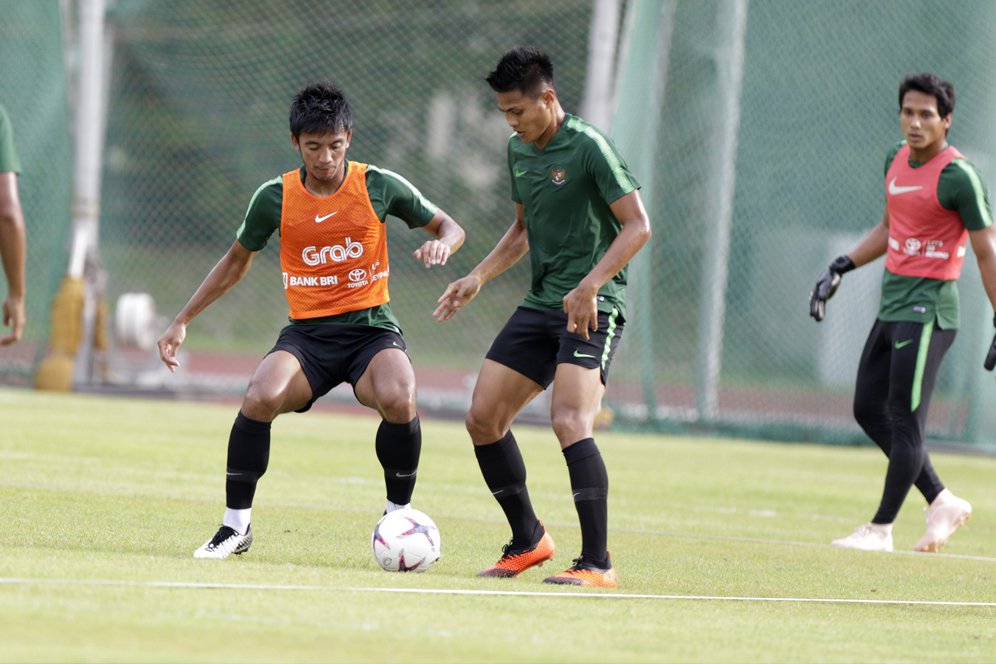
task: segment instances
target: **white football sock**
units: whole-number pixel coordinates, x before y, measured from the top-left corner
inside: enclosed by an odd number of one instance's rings
[[[241,535],[245,534],[250,524],[251,508],[243,509],[236,509],[226,508],[223,520],[223,525],[227,526],[233,529]]]
[[[870,523],[869,525],[876,530],[884,534],[891,535],[893,530],[893,523],[885,524]]]
[[[402,505],[397,504],[387,499],[385,511],[388,513],[401,509],[406,509],[411,507],[411,503],[409,503]]]
[[[949,489],[945,488],[935,498],[931,505],[932,506],[943,504],[949,502],[954,496]]]

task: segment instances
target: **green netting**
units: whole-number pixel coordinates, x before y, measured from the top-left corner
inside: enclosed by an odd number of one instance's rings
[[[735,1],[674,2],[663,114],[657,139],[658,171],[641,176],[655,178],[656,237],[653,245],[652,338],[643,345],[659,351],[632,356],[637,344],[629,344],[619,365],[635,376],[651,376],[657,400],[654,422],[783,436],[847,441],[864,439],[851,418],[850,400],[860,350],[877,310],[881,263],[848,275],[820,326],[806,316],[809,290],[821,270],[882,218],[884,155],[899,140],[897,88],[902,75],[918,71],[935,71],[954,82],[959,96],[950,139],[991,177],[996,136],[987,115],[995,88],[991,72],[977,64],[984,59],[996,5],[983,1],[940,5],[929,1],[801,3],[751,0],[747,16],[736,164],[736,187],[730,240],[717,411],[703,419],[696,396],[704,372],[698,352],[704,325],[702,306],[705,257],[715,239],[716,153],[720,132],[727,35],[719,28]],[[968,259],[962,283],[963,327],[945,365],[932,403],[929,429],[931,436],[992,445],[984,404],[996,396],[993,377],[980,369],[991,335],[991,308],[982,292],[973,258]],[[646,400],[634,389],[634,403]]]
[[[558,74],[567,106],[576,107],[583,83],[590,6],[588,1],[538,3],[390,2],[339,3],[249,2],[231,6],[198,2],[121,2],[114,9],[115,52],[100,249],[110,272],[110,295],[132,290],[153,293],[160,311],[176,312],[233,240],[252,193],[261,183],[297,165],[297,155],[290,142],[286,113],[293,93],[311,80],[332,79],[344,89],[353,105],[355,128],[349,156],[399,172],[466,227],[472,239],[445,270],[428,272],[407,255],[425,239],[396,221],[388,224],[392,255],[391,300],[420,363],[475,368],[496,330],[524,293],[527,271],[519,269],[489,290],[472,315],[452,325],[437,325],[431,317],[435,300],[452,278],[468,270],[488,252],[513,219],[503,156],[508,129],[483,78],[503,50],[519,42],[543,42],[560,64]],[[247,280],[197,319],[187,344],[190,350],[238,349],[255,355],[265,351],[286,318],[275,239],[257,258]]]
[[[903,74],[930,69],[955,82],[959,97],[950,139],[991,178],[996,137],[987,115],[996,84],[985,62],[996,5],[986,0],[939,4],[931,0],[800,2],[784,0],[642,0],[664,17],[662,58],[636,53],[627,66],[658,76],[665,90],[658,124],[640,125],[649,110],[617,99],[622,121],[637,124],[655,150],[650,166],[641,173],[655,234],[633,282],[635,308],[612,370],[608,399],[620,423],[840,441],[864,440],[850,415],[850,397],[860,349],[877,307],[880,264],[849,274],[820,326],[807,317],[808,292],[822,268],[881,218],[883,158],[899,137],[896,90]],[[485,256],[512,220],[505,163],[506,127],[483,77],[508,46],[532,42],[549,50],[558,66],[558,88],[565,108],[576,113],[583,97],[592,6],[591,0],[344,2],[243,0],[237,3],[206,3],[201,0],[117,0],[107,16],[113,47],[100,237],[109,301],[132,290],[152,294],[162,315],[176,312],[231,243],[255,187],[297,164],[287,131],[287,106],[295,90],[314,79],[332,78],[351,96],[357,122],[350,157],[401,172],[466,227],[469,241],[447,269],[427,271],[406,256],[423,237],[391,221],[392,293],[423,387],[427,373],[463,397],[490,341],[529,284],[525,262],[487,287],[478,300],[451,323],[439,325],[429,315],[442,288]],[[928,429],[932,437],[986,445],[996,383],[980,367],[992,331],[990,313],[971,257],[962,280],[963,325],[936,390]],[[269,348],[286,315],[275,240],[257,258],[246,280],[194,321],[185,347],[190,353],[217,358],[257,358]],[[724,105],[731,93],[729,17],[738,5],[748,7],[736,133],[735,189],[726,280],[713,286],[705,269],[715,235]],[[719,288],[724,309],[714,410],[702,410],[704,297]],[[8,104],[16,125],[38,121],[35,110]],[[22,100],[53,94],[21,92],[36,83],[25,76],[15,94]],[[30,139],[18,141],[29,164]]]
[[[26,224],[28,248],[26,271],[28,291],[26,301],[27,325],[22,343],[0,349],[0,382],[11,384],[29,384],[33,364],[43,351],[48,332],[49,307],[60,277],[65,270],[69,222],[73,153],[70,138],[60,9],[58,1],[33,2],[0,2],[0,101],[6,108],[14,130],[14,140],[23,166],[18,183]]]

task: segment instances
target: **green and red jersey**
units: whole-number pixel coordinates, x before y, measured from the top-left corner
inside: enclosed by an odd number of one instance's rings
[[[878,318],[884,321],[936,322],[941,329],[957,328],[959,324],[959,300],[956,280],[959,276],[967,231],[981,230],[993,224],[987,191],[975,166],[953,148],[947,148],[925,164],[908,160],[909,150],[904,140],[890,152],[885,163],[885,187],[890,220],[890,243],[882,286],[882,295]]]
[[[525,143],[514,133],[508,141],[508,162],[512,200],[524,206],[532,275],[531,287],[522,304],[529,308],[562,310],[564,296],[578,285],[604,255],[622,227],[608,205],[640,187],[609,138],[581,118],[567,114],[561,128],[543,149]],[[625,290],[628,270],[624,268],[598,292],[598,310],[608,313],[625,311]]]

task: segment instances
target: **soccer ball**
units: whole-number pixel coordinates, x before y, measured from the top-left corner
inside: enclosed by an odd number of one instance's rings
[[[423,572],[433,565],[440,557],[440,534],[438,528],[429,516],[422,512],[411,508],[406,508],[390,512],[382,517],[374,528],[371,539],[371,546],[373,555],[378,564],[386,571],[399,572]]]

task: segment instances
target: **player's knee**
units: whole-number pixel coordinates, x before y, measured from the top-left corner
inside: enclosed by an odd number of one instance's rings
[[[475,435],[480,429],[480,424],[475,414],[472,410],[467,413],[465,420],[465,427],[472,438],[476,440]]]
[[[387,421],[398,423],[406,423],[414,419],[417,413],[416,392],[414,386],[397,385],[396,388],[378,396],[377,402],[380,413]]]
[[[487,417],[482,413],[472,407],[465,419],[465,426],[472,440],[476,443],[484,443],[493,442],[499,439],[503,434],[496,425],[492,418]]]
[[[551,414],[551,426],[560,443],[571,443],[590,436],[593,424],[593,413],[589,414],[575,409],[555,409]]]
[[[855,399],[852,410],[855,419],[858,424],[864,428],[875,425],[880,420],[885,418],[885,414],[879,404],[863,399],[859,400]]]
[[[266,390],[251,384],[243,401],[242,411],[247,417],[259,421],[272,421],[280,411],[283,401],[283,396],[272,391]]]

